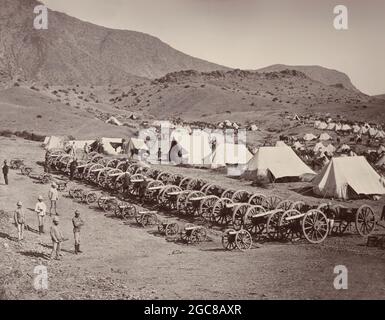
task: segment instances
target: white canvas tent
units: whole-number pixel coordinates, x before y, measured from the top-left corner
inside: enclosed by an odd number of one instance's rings
[[[305,141],[309,141],[314,140],[317,138],[314,134],[310,133],[306,133],[308,134],[305,134],[303,138]]]
[[[323,152],[324,152],[326,148],[322,142],[319,142],[314,146],[313,151],[314,153]]]
[[[128,140],[127,153],[131,159],[132,158],[139,159],[142,154],[150,150],[143,139],[134,138],[130,138],[129,142]]]
[[[356,123],[355,126],[354,124],[352,128],[354,133],[358,133],[360,130],[361,129],[360,126],[359,127]]]
[[[319,138],[319,140],[324,141],[326,141],[332,139],[332,137],[327,133],[322,133]]]
[[[298,141],[296,141],[293,145],[293,147],[297,150],[303,150],[304,148],[304,146]]]
[[[313,181],[313,191],[318,195],[325,197],[329,197],[343,199],[350,199],[362,195],[378,195],[385,194],[385,189],[384,182],[363,156],[358,156],[356,157],[342,157],[334,158],[325,166],[317,177]]]
[[[336,125],[334,122],[330,122],[329,124],[328,122],[328,125],[326,129],[329,130],[334,130]]]
[[[228,165],[246,165],[252,157],[251,153],[244,144],[223,143],[223,144],[218,145],[210,157],[211,159],[209,162],[212,168],[216,168],[221,167]],[[205,161],[206,163],[209,161]]]
[[[120,154],[121,150],[122,143],[123,143],[122,138],[108,138],[102,137],[104,138],[99,139],[100,145],[102,148],[104,153],[108,154],[109,155],[116,155]]]
[[[296,154],[290,147],[260,147],[257,152],[249,162],[246,167],[246,171],[242,177],[249,179],[254,179],[260,176],[268,179],[271,181],[284,178],[293,178],[297,179],[304,174],[315,174]]]
[[[352,129],[348,124],[344,124],[343,126],[342,124],[341,130],[344,131],[348,131]]]
[[[61,136],[50,136],[47,143],[46,142],[45,148],[46,150],[57,149],[63,149],[65,145],[68,140],[68,138]]]
[[[374,137],[376,139],[384,139],[385,137],[385,132],[382,130],[378,130],[378,131]]]
[[[203,131],[197,132],[194,131],[191,135],[184,133],[174,133],[172,137],[172,141],[169,153],[169,160],[171,163],[197,165],[197,166],[210,164],[210,155],[212,152],[211,147],[209,141],[209,135]]]
[[[346,144],[344,144],[340,146],[337,151],[340,152],[346,152],[351,150],[350,146]]]
[[[83,150],[86,143],[89,146],[95,142],[95,140],[70,140],[67,145],[70,146],[74,146],[75,150],[81,149]]]
[[[109,124],[120,126],[124,125],[116,118],[112,116],[107,120],[106,119],[106,123]]]
[[[325,122],[321,122],[318,126],[317,128],[321,130],[325,130],[328,126],[329,125]]]

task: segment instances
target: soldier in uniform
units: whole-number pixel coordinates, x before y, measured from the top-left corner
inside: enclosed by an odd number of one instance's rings
[[[4,178],[5,184],[8,185],[8,179],[9,167],[7,163],[7,160],[4,160],[4,164],[2,168],[2,170]]]
[[[55,257],[56,260],[60,260],[60,256],[61,256],[60,252],[61,248],[61,243],[65,240],[61,231],[59,227],[59,218],[55,216],[53,219],[53,224],[51,227],[50,233],[52,242],[53,243],[53,247],[50,258],[51,260]]]
[[[19,201],[17,203],[17,208],[14,213],[14,222],[18,230],[18,240],[20,241],[24,239],[24,234],[25,220],[25,216],[24,212],[22,208],[22,203],[23,202]]]
[[[80,217],[80,212],[79,210],[75,210],[75,215],[73,219],[72,218],[74,236],[75,246],[75,254],[82,253],[82,252],[80,249],[80,232],[81,228],[84,224],[84,222]]]
[[[35,206],[35,211],[37,214],[38,220],[38,224],[39,234],[44,233],[44,220],[46,213],[47,209],[46,205],[43,201],[43,197],[41,195],[38,197],[38,201]]]

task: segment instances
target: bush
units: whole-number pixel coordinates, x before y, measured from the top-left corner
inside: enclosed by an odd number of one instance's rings
[[[42,117],[42,115],[37,115],[36,118],[41,119]]]

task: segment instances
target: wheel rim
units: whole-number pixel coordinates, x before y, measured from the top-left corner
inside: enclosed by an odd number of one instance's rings
[[[302,224],[303,234],[307,240],[311,243],[319,243],[323,242],[326,238],[328,234],[329,230],[329,225],[328,220],[325,214],[318,210],[309,210],[303,218]]]

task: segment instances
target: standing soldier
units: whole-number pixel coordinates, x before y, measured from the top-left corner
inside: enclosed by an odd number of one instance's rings
[[[70,180],[73,180],[76,169],[77,169],[78,163],[76,158],[73,158],[75,159],[71,162],[70,167]]]
[[[8,179],[9,167],[7,163],[7,160],[4,160],[4,164],[2,168],[2,170],[4,178],[5,184],[8,185]]]
[[[74,236],[75,246],[75,254],[82,253],[82,252],[80,249],[80,232],[81,228],[84,224],[84,222],[80,217],[80,212],[79,210],[75,210],[75,217],[72,219]]]
[[[159,165],[160,163],[161,165],[162,156],[162,152],[160,147],[159,146],[157,154],[158,158]]]
[[[61,248],[61,244],[64,240],[63,234],[62,233],[59,227],[59,218],[54,216],[53,220],[53,224],[51,227],[50,232],[51,238],[53,245],[53,247],[50,258],[51,260],[55,257],[56,260],[60,260],[60,256],[61,256],[60,252]]]
[[[22,208],[22,203],[23,202],[19,201],[17,203],[17,208],[14,213],[14,220],[16,227],[17,225],[18,233],[18,240],[20,241],[24,239],[24,234],[25,220],[25,216],[24,212]]]
[[[40,195],[38,198],[38,202],[37,202],[35,207],[35,211],[37,214],[38,220],[38,224],[39,234],[44,233],[44,218],[46,214],[47,209],[46,205],[43,201],[43,197]]]
[[[58,217],[59,214],[57,212],[57,205],[58,195],[57,186],[55,182],[53,182],[49,191],[48,195],[50,202],[50,208],[49,213],[51,217],[52,215],[52,208],[54,208],[55,212],[55,213]]]

